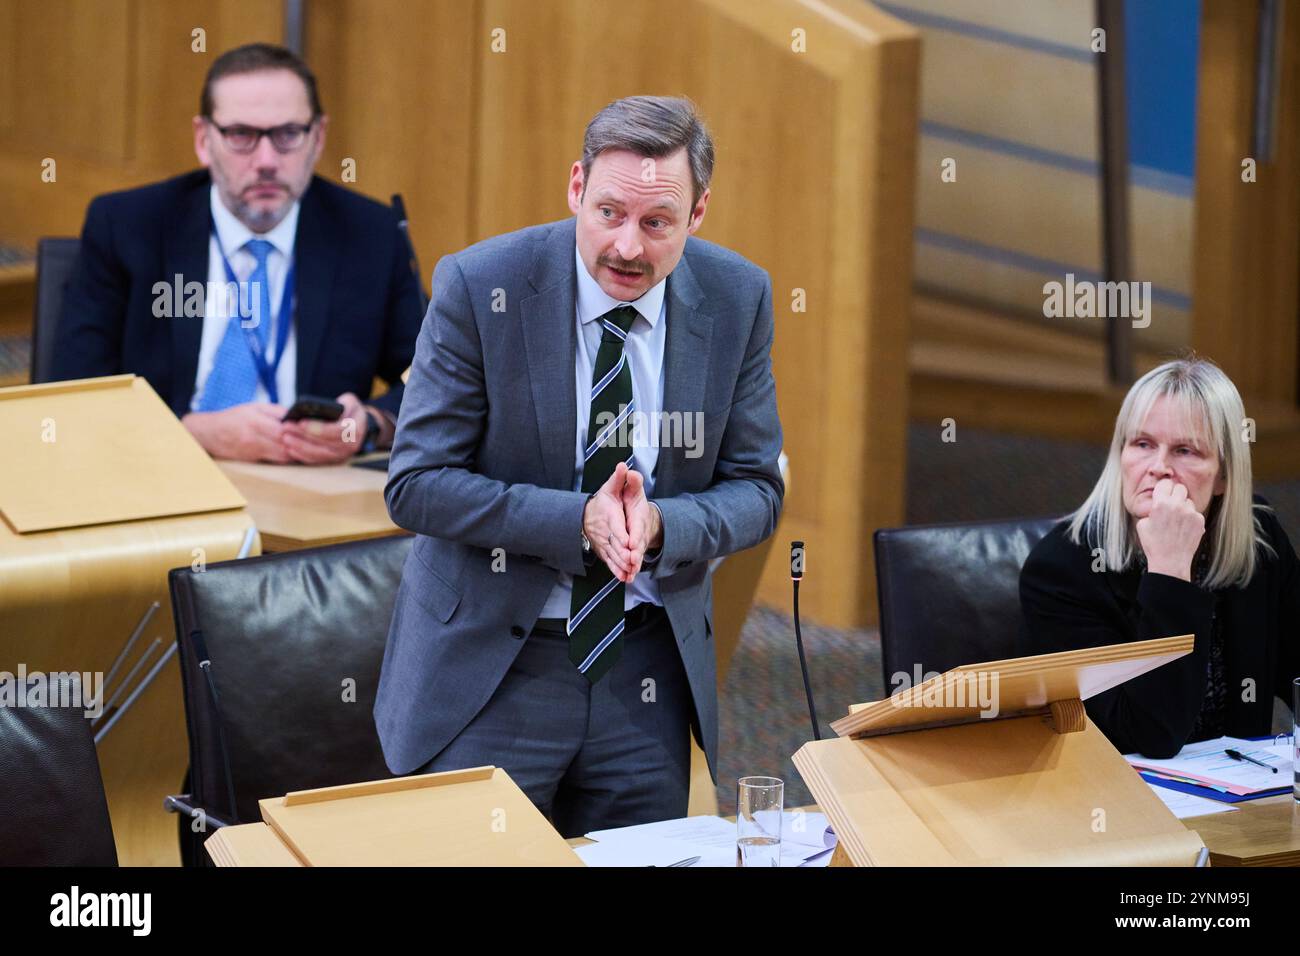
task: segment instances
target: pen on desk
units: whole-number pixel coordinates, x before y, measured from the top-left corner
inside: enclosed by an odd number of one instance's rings
[[[1235,760],[1240,761],[1247,761],[1269,770],[1270,769],[1273,773],[1278,773],[1278,768],[1265,763],[1232,749],[1228,749],[1224,751],[1226,755]]]

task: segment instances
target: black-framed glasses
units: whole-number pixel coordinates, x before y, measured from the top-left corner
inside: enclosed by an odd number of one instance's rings
[[[315,117],[307,124],[289,123],[270,128],[259,128],[241,124],[221,126],[208,116],[207,121],[221,134],[228,148],[237,153],[251,153],[257,148],[263,135],[269,137],[274,148],[282,154],[294,151],[302,146],[315,123]]]

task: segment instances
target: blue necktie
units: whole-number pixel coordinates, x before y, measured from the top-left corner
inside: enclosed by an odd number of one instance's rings
[[[258,384],[258,375],[241,323],[252,318],[240,315],[241,307],[233,309],[197,407],[198,411],[216,411],[252,401]],[[267,261],[274,246],[264,239],[251,239],[243,246],[256,258],[256,265],[245,286],[252,286],[240,290],[239,303],[250,303],[253,295],[257,296],[255,316],[258,322],[254,330],[262,346],[262,354],[268,357],[268,345],[272,321]]]

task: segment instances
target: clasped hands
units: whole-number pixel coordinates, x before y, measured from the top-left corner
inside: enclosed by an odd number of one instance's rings
[[[583,530],[595,555],[607,565],[614,577],[626,584],[631,582],[641,568],[647,550],[661,548],[663,539],[662,518],[658,508],[645,497],[643,475],[620,462],[611,476],[587,502],[583,515]]]

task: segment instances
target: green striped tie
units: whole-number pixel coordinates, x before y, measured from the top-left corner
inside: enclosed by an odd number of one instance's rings
[[[634,410],[631,369],[624,350],[625,339],[638,312],[625,305],[601,316],[602,336],[595,363],[582,485],[582,491],[589,494],[598,490],[614,472],[619,461],[631,467],[633,448],[620,445],[620,436],[625,435]],[[604,562],[597,560],[583,576],[574,576],[568,625],[570,659],[593,685],[613,666],[621,651],[624,614],[625,585],[615,577]]]

